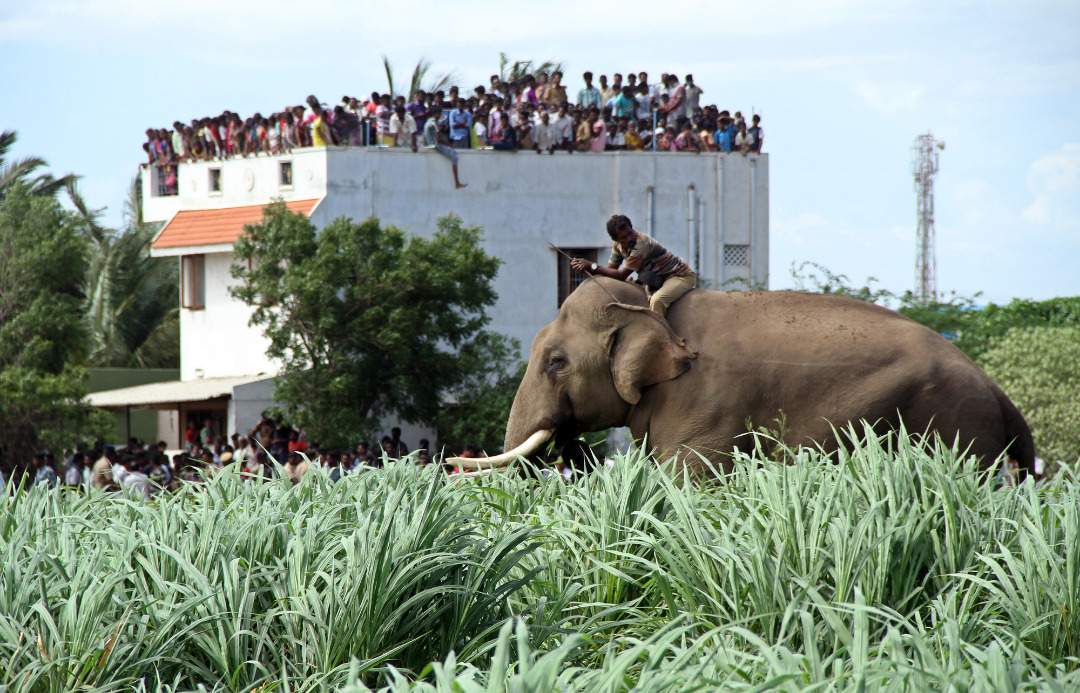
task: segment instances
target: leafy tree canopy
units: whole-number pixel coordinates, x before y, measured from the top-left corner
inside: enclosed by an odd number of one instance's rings
[[[324,445],[344,446],[376,431],[379,415],[391,411],[411,422],[434,422],[448,395],[480,384],[491,375],[488,365],[507,347],[503,339],[484,330],[489,320],[486,310],[497,298],[491,285],[500,261],[481,250],[481,229],[467,226],[453,216],[439,219],[436,233],[429,239],[410,235],[372,219],[357,223],[341,217],[317,232],[311,221],[278,203],[267,207],[262,224],[248,226],[236,247],[233,274],[241,283],[232,293],[254,308],[252,323],[261,327],[270,342],[268,355],[282,363],[282,372],[276,382],[275,398],[284,404],[286,415]]]
[[[46,161],[39,157],[29,157],[13,160],[8,160],[8,154],[17,141],[17,134],[13,131],[1,131],[0,136],[0,200],[4,199],[15,187],[21,186],[33,196],[54,197],[75,181],[76,176],[69,174],[56,178],[50,173],[42,171],[47,165]]]
[[[383,55],[382,60],[387,82],[388,91],[391,96],[402,95],[411,101],[416,94],[420,90],[430,93],[448,89],[456,79],[455,73],[451,72],[442,73],[432,78],[428,78],[432,67],[431,62],[424,58],[418,60],[411,73],[408,88],[395,87],[394,70],[392,64],[387,56]]]
[[[52,197],[37,195],[25,183],[13,186],[0,203],[0,461],[9,465],[26,465],[36,448],[43,446],[63,447],[87,440],[100,431],[102,419],[83,404],[85,371],[78,366],[85,359],[88,341],[82,314],[83,280],[89,247],[78,232],[76,217],[64,211]]]
[[[506,423],[519,384],[524,376],[526,365],[517,358],[518,350],[515,345],[504,343],[492,345],[481,344],[474,348],[475,372],[482,373],[483,377],[475,378],[452,395],[449,402],[442,408],[435,422],[440,444],[450,450],[458,453],[471,443],[491,455],[502,450]]]
[[[537,61],[529,59],[512,60],[505,52],[499,52],[498,74],[503,82],[516,82],[528,76],[538,77],[542,73],[549,75],[554,72],[564,72],[563,62],[553,60]]]
[[[924,325],[946,336],[972,359],[978,360],[997,338],[1003,337],[1013,328],[1040,326],[1080,326],[1080,297],[1061,297],[1040,301],[1017,299],[1003,305],[978,303],[980,294],[970,297],[953,294],[937,302],[923,303],[910,291],[899,295],[877,286],[877,280],[870,276],[862,286],[854,286],[846,275],[834,273],[818,263],[804,262],[792,268],[792,275],[798,290],[846,296],[887,306]]]
[[[1009,329],[1002,337],[995,339],[980,357],[980,364],[1006,390],[1025,416],[1031,428],[1039,455],[1050,463],[1064,462],[1074,463],[1080,460],[1080,369],[1080,326],[1055,327],[1046,325],[1037,327],[1020,327]]]

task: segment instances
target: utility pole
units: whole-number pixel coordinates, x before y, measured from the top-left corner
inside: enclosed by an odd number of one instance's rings
[[[939,168],[939,152],[945,148],[945,143],[934,139],[933,134],[929,133],[917,136],[912,147],[912,170],[917,201],[917,247],[915,277],[915,294],[919,301],[925,304],[937,301],[934,207],[933,179]]]

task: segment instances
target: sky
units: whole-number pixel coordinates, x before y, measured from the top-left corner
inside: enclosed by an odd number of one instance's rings
[[[770,161],[770,287],[793,287],[792,265],[814,261],[860,285],[871,277],[897,293],[914,287],[916,213],[910,149],[915,136],[930,131],[945,143],[935,187],[938,285],[942,294],[982,295],[980,302],[1080,294],[1080,2],[869,2],[862,0],[719,2],[472,2],[397,2],[202,0],[37,0],[0,3],[0,128],[19,133],[14,156],[42,155],[55,173],[79,173],[82,193],[114,226],[121,223],[126,190],[141,161],[144,130],[223,111],[270,113],[314,93],[327,102],[386,88],[381,56],[388,55],[402,82],[418,59],[429,59],[435,72],[453,71],[462,86],[476,86],[497,70],[500,51],[514,59],[557,60],[564,63],[570,95],[581,86],[580,72],[691,72],[704,91],[703,102],[762,115]]]

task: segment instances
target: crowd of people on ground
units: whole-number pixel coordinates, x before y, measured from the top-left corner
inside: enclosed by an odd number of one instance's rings
[[[50,451],[42,451],[34,456],[32,467],[20,482],[25,485],[91,487],[103,490],[123,490],[147,498],[164,490],[174,490],[186,482],[201,483],[209,476],[229,466],[235,466],[246,480],[268,480],[282,474],[295,484],[299,482],[312,465],[327,468],[331,480],[336,481],[348,474],[381,468],[387,459],[400,459],[410,455],[410,450],[401,437],[401,428],[393,427],[376,448],[361,440],[352,449],[326,449],[308,441],[305,431],[276,423],[265,416],[247,435],[219,436],[214,420],[206,419],[200,424],[190,420],[184,434],[183,451],[169,456],[166,443],[146,444],[132,437],[123,447],[100,444],[89,450],[78,450],[67,456],[61,465]],[[420,439],[412,458],[418,466],[432,463],[428,439]],[[480,455],[475,446],[467,446],[462,455],[469,458]],[[0,488],[7,481],[0,471]]]
[[[164,187],[174,189],[178,163],[287,153],[301,147],[366,146],[439,149],[456,163],[448,149],[488,149],[498,151],[534,151],[538,153],[654,150],[676,152],[761,152],[765,136],[759,114],[745,120],[743,113],[701,103],[704,92],[689,75],[662,74],[660,80],[651,83],[647,72],[602,75],[595,85],[591,71],[583,74],[584,85],[573,99],[564,85],[562,72],[538,72],[510,82],[492,74],[488,85],[476,86],[469,95],[455,86],[431,92],[419,90],[409,96],[372,92],[366,99],[346,95],[333,107],[310,94],[305,105],[288,106],[267,116],[257,113],[245,118],[231,111],[173,124],[172,128],[150,128],[143,146],[149,164],[162,167]]]

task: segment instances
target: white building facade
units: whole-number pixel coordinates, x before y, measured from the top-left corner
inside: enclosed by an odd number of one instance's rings
[[[262,206],[280,198],[321,227],[341,215],[360,220],[371,217],[423,237],[435,233],[437,219],[451,213],[483,229],[483,248],[503,262],[494,284],[499,298],[491,312],[491,329],[519,340],[525,358],[535,332],[556,316],[560,303],[581,279],[569,270],[567,257],[556,250],[606,263],[610,246],[604,225],[612,213],[626,214],[642,230],[688,261],[707,287],[735,289],[768,288],[769,162],[768,154],[629,152],[535,154],[531,152],[460,151],[460,175],[467,188],[454,189],[448,160],[429,150],[330,147],[299,149],[287,155],[180,164],[176,191],[165,191],[155,170],[143,176],[143,214],[145,220],[167,222],[153,245],[152,255],[181,257],[181,381],[275,375],[278,366],[266,356],[266,340],[257,328],[248,325],[251,309],[230,295],[232,247],[244,224],[260,220]],[[242,407],[229,399],[229,431],[247,431],[269,400],[270,386],[258,390],[267,400],[246,398]]]

